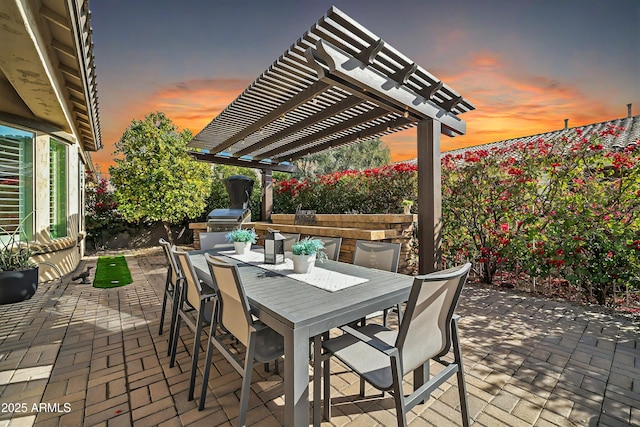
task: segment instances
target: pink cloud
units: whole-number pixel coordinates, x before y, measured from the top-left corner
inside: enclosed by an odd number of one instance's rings
[[[111,120],[102,122],[104,148],[92,155],[95,164],[99,165],[100,172],[104,174],[108,174],[108,167],[114,164],[113,155],[115,143],[122,135],[133,119],[142,119],[147,114],[157,111],[162,111],[181,129],[190,129],[194,134],[203,128],[243,91],[250,82],[239,79],[193,79],[174,83],[158,89],[147,98],[129,104],[127,108],[122,109],[109,115]]]

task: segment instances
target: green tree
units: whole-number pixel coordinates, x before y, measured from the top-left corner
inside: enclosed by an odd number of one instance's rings
[[[206,206],[205,201],[211,190],[211,169],[209,165],[192,159],[187,153],[186,144],[193,137],[189,130],[178,131],[176,126],[161,112],[148,114],[144,120],[133,120],[116,145],[115,155],[123,155],[116,159],[116,165],[109,168],[119,210],[127,221],[149,220],[162,222],[169,241],[174,242],[169,224],[176,224],[187,218],[193,218],[199,216]]]
[[[378,138],[340,147],[333,150],[328,150],[323,152],[302,157],[295,163],[300,171],[294,174],[295,178],[318,176],[338,171],[349,170],[362,170],[375,168],[389,164],[391,160],[389,148]]]

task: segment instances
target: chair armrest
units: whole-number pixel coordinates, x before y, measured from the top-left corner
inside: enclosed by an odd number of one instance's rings
[[[385,354],[390,357],[393,356],[397,356],[398,352],[397,348],[386,343],[374,337],[371,337],[364,334],[349,326],[344,326],[340,327],[340,329],[352,336],[368,345],[378,351]]]

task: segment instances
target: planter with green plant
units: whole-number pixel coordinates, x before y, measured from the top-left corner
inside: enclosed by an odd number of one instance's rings
[[[31,260],[32,252],[28,244],[20,241],[20,237],[23,229],[21,223],[12,233],[0,226],[0,304],[8,304],[22,301],[31,298],[35,293],[38,287],[38,265]]]
[[[405,199],[402,201],[403,211],[404,209],[404,214],[409,214],[411,213],[411,209],[414,203],[412,200],[409,200]]]
[[[324,249],[323,241],[307,237],[293,244],[292,249],[292,259],[295,273],[306,274],[311,272],[315,263],[316,259],[323,260],[327,258],[326,253],[321,250]]]
[[[257,241],[257,235],[254,229],[246,229],[238,228],[233,230],[226,235],[226,239],[230,242],[234,243],[236,254],[241,255],[246,254],[250,249],[252,244],[255,244]]]

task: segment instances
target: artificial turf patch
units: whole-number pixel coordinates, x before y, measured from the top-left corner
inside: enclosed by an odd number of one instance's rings
[[[96,288],[110,288],[124,286],[133,282],[126,260],[124,256],[101,256],[98,260],[93,286]]]

